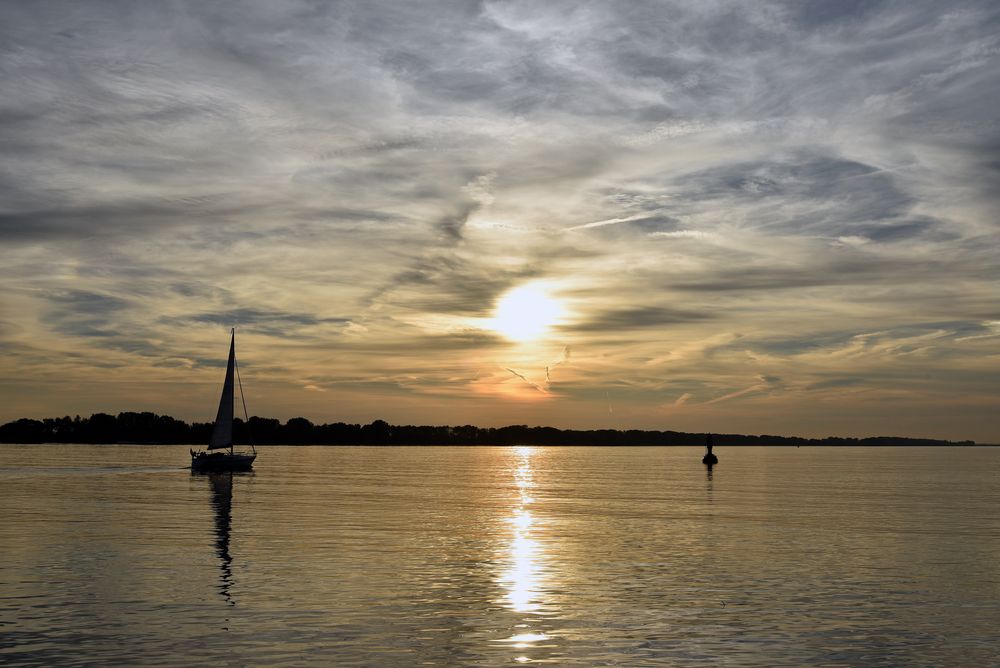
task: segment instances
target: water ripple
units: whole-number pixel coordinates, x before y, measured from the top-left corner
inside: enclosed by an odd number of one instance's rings
[[[0,446],[0,663],[5,666],[194,665],[213,663],[247,666],[414,665],[847,666],[997,665],[994,620],[1000,618],[1000,498],[995,482],[1000,450],[975,449],[975,460],[957,457],[955,450],[895,449],[891,467],[877,449],[733,448],[707,476],[695,448],[263,448],[255,474],[205,477],[182,469],[186,446]]]

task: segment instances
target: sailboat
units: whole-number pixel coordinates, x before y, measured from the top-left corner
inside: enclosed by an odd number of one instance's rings
[[[231,332],[231,342],[226,375],[212,434],[206,451],[190,451],[192,471],[250,471],[257,455],[255,447],[250,443],[251,452],[235,452],[233,443],[234,383],[239,377],[235,354],[235,328]],[[239,383],[245,418],[248,420],[241,382]]]

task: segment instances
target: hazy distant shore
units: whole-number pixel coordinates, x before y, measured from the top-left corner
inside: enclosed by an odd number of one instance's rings
[[[391,425],[379,419],[367,425],[341,423],[315,424],[304,418],[293,418],[284,423],[276,419],[253,416],[247,421],[234,420],[234,437],[237,443],[254,443],[260,445],[700,445],[705,443],[707,433],[646,430],[577,430],[538,426],[514,425],[504,427]],[[99,412],[85,419],[78,416],[36,420],[23,418],[0,426],[0,443],[101,443],[180,444],[206,443],[213,427],[210,423],[186,423],[177,419],[148,412],[123,412],[115,416]],[[879,446],[908,445],[961,446],[976,445],[972,440],[959,441],[883,436],[858,438],[844,437],[810,438],[773,435],[715,434],[714,443],[720,446],[747,445],[810,445],[817,446],[868,445]]]

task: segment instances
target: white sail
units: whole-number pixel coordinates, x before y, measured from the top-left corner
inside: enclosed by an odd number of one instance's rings
[[[233,443],[232,433],[233,429],[234,376],[235,356],[235,334],[233,330],[226,375],[217,415],[209,444],[207,450],[212,450],[231,447]]]

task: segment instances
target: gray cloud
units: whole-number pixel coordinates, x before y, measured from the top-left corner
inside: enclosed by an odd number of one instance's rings
[[[248,308],[241,308],[220,312],[196,314],[179,320],[187,320],[192,322],[217,324],[225,326],[233,323],[251,325],[257,325],[266,323],[277,324],[305,325],[307,326],[327,323],[344,324],[350,321],[346,318],[318,318],[312,315],[260,310]]]
[[[676,206],[681,207],[695,203],[699,206],[715,205],[726,210],[745,211],[744,224],[771,233],[797,235],[820,235],[833,238],[851,236],[882,242],[892,242],[920,236],[941,240],[949,237],[942,222],[929,217],[911,215],[918,199],[897,185],[892,175],[871,165],[827,156],[810,151],[801,151],[783,159],[729,164],[682,176],[674,181]]]
[[[727,411],[739,402],[771,402],[791,421],[802,388],[840,398],[866,391],[910,406],[938,404],[962,382],[978,388],[997,358],[995,286],[1000,277],[998,206],[1000,8],[989,2],[699,3],[674,2],[406,2],[142,3],[95,0],[91,2],[6,2],[0,10],[0,274],[6,291],[1,332],[10,376],[40,377],[53,371],[89,383],[88,368],[128,369],[161,382],[179,382],[212,359],[220,331],[243,326],[275,383],[300,388],[302,378],[376,378],[369,390],[406,386],[386,359],[490,421],[592,420],[604,414],[607,387],[626,393],[634,412],[616,405],[615,417],[653,425],[668,404],[672,420],[707,419],[741,429]],[[569,314],[533,359],[483,324],[505,290],[542,279],[550,283]],[[481,360],[535,379],[565,345],[573,345],[575,363],[560,368],[558,389],[533,408],[505,399],[511,374],[476,376]],[[354,395],[304,399],[370,411],[360,385]],[[937,378],[903,401],[895,391],[906,375]],[[953,332],[931,346],[915,339],[936,329]]]
[[[57,241],[61,239],[84,239],[163,232],[167,226],[190,225],[193,220],[206,221],[226,216],[239,215],[241,207],[221,208],[206,206],[204,201],[150,202],[119,202],[106,206],[82,206],[57,209],[39,209],[0,214],[0,239],[7,241]]]
[[[52,305],[45,319],[58,331],[75,336],[103,337],[114,336],[111,330],[115,315],[129,308],[130,302],[117,297],[83,290],[67,290],[50,293],[47,298]]]
[[[594,313],[588,320],[566,326],[566,330],[580,332],[623,331],[629,331],[646,328],[701,322],[715,318],[718,314],[682,310],[659,307],[639,307],[637,308],[626,308]]]
[[[905,260],[892,260],[854,255],[856,256],[827,258],[817,261],[812,265],[759,267],[723,268],[702,274],[696,279],[675,279],[668,282],[671,290],[706,292],[748,292],[780,290],[826,286],[870,286],[880,284],[896,285],[911,282],[914,276],[920,276],[947,269],[937,262],[920,262]]]

